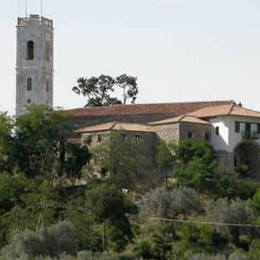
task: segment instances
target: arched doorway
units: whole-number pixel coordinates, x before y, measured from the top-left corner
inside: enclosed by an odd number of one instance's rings
[[[256,179],[260,182],[260,149],[258,145],[254,142],[253,142],[247,141],[249,142],[243,142],[241,143],[235,148],[234,153],[234,163],[235,167],[239,167],[242,165],[247,165],[249,170],[249,175]]]

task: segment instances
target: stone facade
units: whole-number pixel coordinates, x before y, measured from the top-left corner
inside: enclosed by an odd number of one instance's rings
[[[18,116],[22,114],[26,111],[26,106],[33,104],[44,104],[53,107],[53,22],[50,20],[43,17],[39,17],[38,15],[31,15],[27,18],[18,18],[17,33],[17,52],[16,85],[16,115]]]

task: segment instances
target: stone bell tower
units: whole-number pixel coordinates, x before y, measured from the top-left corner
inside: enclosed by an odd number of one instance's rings
[[[17,33],[17,56],[16,79],[16,116],[20,116],[26,112],[26,107],[32,104],[36,104],[38,105],[43,104],[53,107],[53,21],[38,15],[30,15],[29,17],[23,18],[18,18]]]

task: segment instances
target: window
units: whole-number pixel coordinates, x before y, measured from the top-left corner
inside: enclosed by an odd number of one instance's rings
[[[193,135],[192,132],[188,132],[188,139],[191,139]]]
[[[140,142],[142,139],[141,135],[136,135],[135,138],[136,138],[136,142]]]
[[[219,127],[216,127],[215,129],[216,131],[215,132],[218,137],[219,135]]]
[[[27,104],[31,104],[31,99],[27,99]]]
[[[46,92],[49,92],[49,82],[47,80],[46,87]]]
[[[260,134],[260,123],[258,123],[257,126],[257,133]]]
[[[34,58],[34,43],[33,41],[29,41],[27,44],[27,60],[33,60]]]
[[[50,44],[48,41],[46,44],[46,61],[48,61],[49,63],[50,59]]]
[[[205,135],[205,139],[206,141],[210,141],[210,133],[206,132]]]
[[[240,122],[236,121],[235,124],[235,132],[238,133],[240,132]]]
[[[100,135],[97,136],[97,140],[99,143],[102,139],[102,136]]]
[[[27,91],[32,91],[32,78],[27,78]]]

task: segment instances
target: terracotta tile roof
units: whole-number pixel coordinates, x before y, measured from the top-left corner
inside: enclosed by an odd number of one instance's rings
[[[68,110],[66,112],[73,117],[90,117],[113,116],[138,115],[149,115],[158,114],[175,116],[179,116],[202,108],[210,106],[225,105],[230,104],[234,101],[231,100],[227,101],[215,101],[195,102],[173,103],[168,103],[146,104],[138,104],[120,105],[116,105],[105,107],[91,107]]]
[[[203,120],[193,116],[182,115],[182,116],[170,118],[163,120],[152,122],[148,124],[153,125],[159,125],[170,124],[184,122],[199,124],[209,124],[209,122]]]
[[[131,123],[124,123],[113,121],[115,122],[111,122],[97,125],[93,126],[85,127],[78,130],[75,132],[82,133],[98,132],[115,130],[127,131],[131,131],[136,132],[134,131],[141,132],[154,132],[153,128],[151,126],[139,124]]]
[[[229,115],[234,116],[251,117],[256,118],[260,118],[260,112],[254,111],[240,106],[235,104],[230,104],[232,105],[225,105],[208,107],[200,109],[188,114],[188,115],[195,116],[201,118],[208,118],[220,116],[227,116]]]

